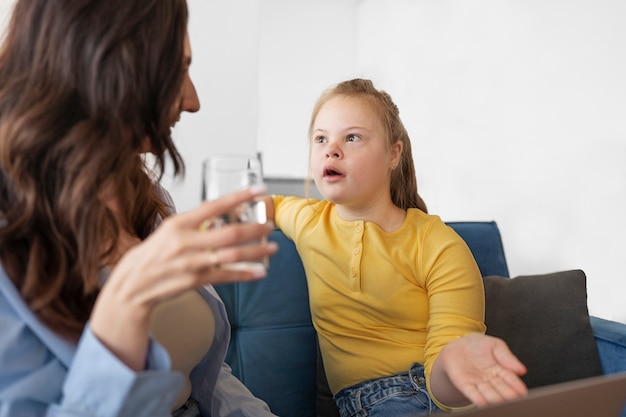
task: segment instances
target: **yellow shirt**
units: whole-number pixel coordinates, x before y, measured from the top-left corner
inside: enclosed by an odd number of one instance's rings
[[[471,252],[463,240],[437,216],[429,215],[417,209],[409,209],[404,223],[394,232],[385,232],[372,222],[343,220],[337,215],[335,205],[329,202],[293,197],[274,196],[276,225],[295,243],[306,272],[313,323],[317,331],[330,389],[335,394],[342,389],[363,381],[407,371],[415,361],[424,365],[428,386],[433,363],[443,346],[452,340],[468,333],[484,333],[484,293],[482,277]]]

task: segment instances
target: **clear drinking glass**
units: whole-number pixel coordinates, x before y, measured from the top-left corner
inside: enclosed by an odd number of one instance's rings
[[[236,191],[244,189],[254,185],[263,185],[263,178],[262,163],[259,156],[234,154],[213,155],[203,162],[202,200],[213,200]],[[241,204],[233,210],[207,222],[206,228],[217,228],[227,224],[251,222],[263,223],[267,221],[265,202],[261,197],[253,201]],[[269,261],[267,257],[258,261],[249,261],[226,264],[222,264],[222,269],[247,270],[267,269]]]

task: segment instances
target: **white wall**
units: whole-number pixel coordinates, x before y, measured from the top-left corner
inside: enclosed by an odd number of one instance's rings
[[[189,33],[192,50],[192,63],[190,71],[200,97],[201,109],[197,114],[184,114],[174,132],[174,138],[185,161],[187,170],[184,183],[167,176],[163,182],[171,191],[181,211],[189,210],[200,202],[201,168],[202,160],[212,153],[255,152],[258,134],[259,116],[258,92],[259,88],[259,0],[188,0],[189,12]]]
[[[10,14],[11,9],[13,4],[13,0],[0,0],[0,30],[3,30],[8,23],[8,21]]]
[[[278,44],[300,42],[301,53],[261,46],[261,91],[275,91],[273,98],[261,96],[261,149],[269,162],[266,171],[300,178],[306,166],[305,150],[296,150],[294,142],[304,136],[312,103],[326,85],[354,76],[371,78],[394,96],[414,143],[414,152],[421,191],[431,210],[446,220],[496,220],[501,228],[511,275],[543,273],[578,268],[587,273],[590,313],[626,323],[626,266],[622,260],[626,254],[626,28],[626,2],[615,0],[533,1],[463,0],[365,0],[339,3],[354,10],[340,15],[327,3],[315,3],[314,23],[305,18],[311,12],[309,3],[276,0],[261,4],[277,13],[261,14],[261,37],[267,35],[263,27],[274,26],[272,37]],[[311,24],[318,28],[313,34],[322,38],[311,49]],[[354,54],[354,65],[336,57]],[[336,20],[343,19],[344,33],[337,33]],[[309,52],[310,60],[303,66],[301,54]],[[288,94],[275,88],[280,85],[289,85]],[[324,71],[320,71],[320,47],[327,49],[321,55]],[[262,77],[271,67],[275,78]],[[349,42],[355,42],[356,50],[349,52]],[[300,23],[300,35],[292,33]]]
[[[356,76],[371,78],[395,98],[413,141],[419,184],[431,211],[446,220],[496,220],[501,229],[512,275],[541,273],[580,267],[587,273],[590,313],[626,323],[626,157],[626,3],[621,0],[314,0],[188,0],[191,13],[190,34],[194,56],[192,71],[203,105],[199,114],[184,116],[174,134],[189,167],[187,178],[181,185],[165,180],[182,211],[199,203],[200,162],[208,153],[262,150],[268,176],[302,177],[306,172],[306,134],[312,105],[325,86]],[[12,1],[0,0],[0,10]]]
[[[353,76],[356,62],[357,41],[355,0],[262,0],[260,20],[260,81],[260,125],[258,146],[263,153],[266,176],[302,178],[307,175],[308,146],[307,133],[313,104],[324,89],[340,80]]]
[[[585,270],[588,280],[589,307],[592,314],[626,322],[626,218],[626,25],[626,3],[620,0],[523,0],[515,1],[487,0],[477,1],[443,0],[419,1],[397,0],[392,4],[381,0],[364,0],[359,7],[358,68],[394,95],[412,138],[421,191],[432,212],[438,213],[446,220],[495,219],[500,226],[512,275],[540,273],[577,268]]]

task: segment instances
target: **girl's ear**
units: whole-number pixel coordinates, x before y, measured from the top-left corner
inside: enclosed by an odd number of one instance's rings
[[[403,148],[403,143],[399,140],[398,139],[391,147],[390,152],[390,156],[391,168],[392,170],[396,168],[399,164],[401,160]]]

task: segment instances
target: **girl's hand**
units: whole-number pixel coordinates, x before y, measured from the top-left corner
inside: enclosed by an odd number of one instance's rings
[[[260,196],[266,190],[253,187],[210,202],[205,202],[192,211],[166,218],[150,237],[126,252],[113,270],[99,296],[91,316],[91,327],[93,332],[112,352],[133,369],[138,370],[144,367],[147,350],[150,317],[154,308],[160,301],[174,297],[184,292],[204,285],[256,280],[265,276],[265,271],[234,271],[220,268],[220,264],[233,262],[258,260],[274,254],[278,249],[275,243],[266,242],[241,245],[267,236],[273,229],[273,224],[243,223],[227,225],[216,229],[204,230],[201,226],[206,221],[232,210],[237,206]]]
[[[479,334],[471,334],[452,341],[442,349],[433,367],[431,375],[431,388],[436,397],[445,404],[452,406],[466,405],[468,400],[478,406],[482,406],[514,399],[527,395],[528,390],[520,377],[526,373],[526,368],[514,355],[503,340],[490,336]],[[455,392],[462,395],[455,398]]]

